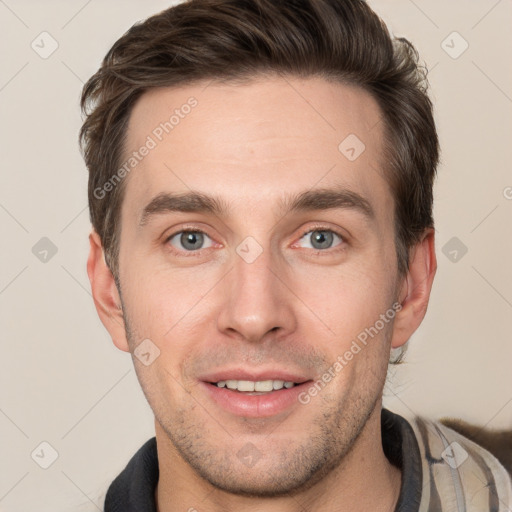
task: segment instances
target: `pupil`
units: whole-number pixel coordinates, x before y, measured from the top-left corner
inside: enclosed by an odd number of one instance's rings
[[[320,249],[327,248],[331,245],[333,237],[332,233],[325,231],[314,231],[312,234],[312,245],[316,248]]]
[[[199,233],[188,232],[181,235],[181,242],[184,248],[190,250],[199,249],[202,244],[203,238],[203,234]]]

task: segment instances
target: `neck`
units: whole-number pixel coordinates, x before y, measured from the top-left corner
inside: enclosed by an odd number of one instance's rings
[[[181,457],[157,421],[155,423],[160,476],[155,493],[158,512],[174,512],[181,511],[198,512],[255,511],[263,509],[267,512],[302,512],[306,510],[313,512],[360,512],[371,510],[394,511],[400,493],[401,473],[399,469],[392,465],[384,455],[381,436],[381,404],[378,403],[360,435],[349,452],[338,466],[313,486],[305,490],[299,490],[292,495],[268,498],[240,496],[217,489],[198,475]]]

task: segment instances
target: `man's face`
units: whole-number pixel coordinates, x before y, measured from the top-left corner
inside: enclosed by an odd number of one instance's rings
[[[122,211],[119,269],[123,309],[131,352],[147,338],[161,353],[150,365],[134,357],[137,375],[157,420],[157,431],[165,432],[174,453],[216,487],[234,492],[272,495],[309,485],[338,464],[354,445],[369,418],[380,421],[380,408],[394,322],[377,322],[397,299],[398,280],[393,222],[393,199],[382,172],[382,126],[376,102],[363,90],[318,79],[274,78],[236,85],[216,84],[157,89],[143,95],[131,114],[126,145],[126,157],[152,139],[156,144],[128,175]],[[198,203],[163,199],[166,194],[181,195],[199,193],[216,199],[219,209],[212,211]],[[361,332],[373,327],[372,334],[352,358],[345,356]],[[176,108],[181,112],[169,133],[155,128],[168,121]],[[308,391],[326,372],[333,377],[315,394]],[[216,385],[219,381],[248,390],[256,380],[256,391],[246,392]],[[308,201],[319,190],[341,193],[328,195]],[[192,108],[180,108],[193,96],[198,103]],[[280,389],[285,381],[301,384]],[[153,347],[145,357],[150,359],[158,352]],[[290,209],[295,200],[304,193],[303,200]]]

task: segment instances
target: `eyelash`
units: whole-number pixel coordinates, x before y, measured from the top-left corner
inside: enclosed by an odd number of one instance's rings
[[[321,225],[316,225],[311,227],[310,227],[302,233],[298,240],[300,240],[306,235],[316,231],[331,232],[338,236],[341,240],[340,245],[327,249],[310,249],[315,256],[326,255],[331,255],[345,249],[347,244],[347,239],[345,235],[341,233],[337,230]]]
[[[166,237],[165,244],[170,248],[170,252],[177,255],[187,257],[194,257],[201,256],[204,250],[205,249],[200,249],[196,251],[181,251],[176,249],[170,245],[170,240],[177,235],[185,233],[200,233],[209,237],[208,233],[200,229],[196,228],[183,228]]]
[[[337,230],[320,225],[315,225],[302,232],[302,233],[298,240],[300,240],[306,235],[315,231],[320,231],[331,232],[338,236],[341,240],[341,243],[337,246],[332,248],[321,250],[323,249],[312,250],[314,255],[320,255],[325,252],[328,255],[345,249],[347,244],[346,236],[338,231]],[[201,256],[204,249],[200,249],[195,251],[179,251],[173,248],[169,243],[172,238],[179,234],[188,233],[199,233],[209,237],[208,233],[198,228],[183,228],[166,237],[165,244],[169,246],[172,253],[187,257],[192,257]]]

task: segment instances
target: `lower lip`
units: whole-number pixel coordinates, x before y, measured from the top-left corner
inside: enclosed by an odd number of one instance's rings
[[[201,382],[202,386],[212,399],[222,408],[228,412],[235,415],[252,418],[270,417],[285,411],[294,405],[299,405],[298,395],[309,385],[309,381],[288,389],[285,388],[264,394],[258,395],[251,395],[226,388],[221,388],[213,384],[206,382]]]

